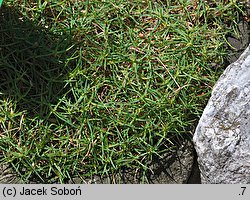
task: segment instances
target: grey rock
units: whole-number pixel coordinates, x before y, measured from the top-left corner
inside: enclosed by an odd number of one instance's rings
[[[238,27],[239,35],[232,35],[227,37],[228,42],[230,45],[228,46],[232,47],[229,49],[229,53],[226,57],[227,62],[230,63],[231,63],[235,62],[247,47],[249,43],[249,24],[245,21],[243,20],[238,23]]]
[[[23,183],[22,181],[12,169],[9,165],[4,163],[0,163],[0,184],[19,184]]]
[[[149,178],[152,180],[150,183],[159,184],[182,184],[187,183],[191,173],[193,166],[194,161],[193,148],[192,144],[189,142],[183,142],[183,143],[172,156],[166,158],[161,160],[161,161],[151,165],[152,172],[153,172]]]
[[[237,61],[228,66],[215,85],[213,89],[211,97],[201,117],[193,138],[198,157],[198,161],[201,173],[201,179],[202,183],[241,183],[243,184],[250,183],[250,47],[249,45]]]

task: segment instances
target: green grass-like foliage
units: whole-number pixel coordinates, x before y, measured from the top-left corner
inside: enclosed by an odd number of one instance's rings
[[[97,1],[50,0],[44,1],[15,1],[9,0],[1,10],[0,27],[0,147],[2,162],[10,163],[24,181],[34,180],[48,183],[59,182],[63,183],[75,176],[88,177],[97,174],[107,174],[118,173],[124,168],[147,172],[149,164],[153,159],[172,152],[183,139],[190,138],[210,94],[211,89],[221,72],[223,59],[226,54],[225,45],[225,35],[233,31],[241,10],[235,1],[183,1],[129,1],[119,0]]]

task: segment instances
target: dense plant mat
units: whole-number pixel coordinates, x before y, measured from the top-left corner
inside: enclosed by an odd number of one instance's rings
[[[64,1],[18,1],[6,0],[1,10],[0,23],[0,143],[1,161],[10,164],[24,182],[34,181],[47,183],[66,182],[74,177],[89,178],[95,175],[116,174],[125,169],[132,169],[143,178],[139,182],[147,182],[147,174],[150,170],[149,163],[154,160],[173,153],[181,142],[190,138],[210,94],[211,89],[224,68],[224,58],[227,54],[226,45],[226,35],[232,33],[237,34],[237,21],[243,13],[241,4],[235,1],[197,1],[128,1],[120,0],[96,1]]]

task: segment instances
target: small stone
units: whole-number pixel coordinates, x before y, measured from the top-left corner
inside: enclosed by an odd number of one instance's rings
[[[145,39],[145,35],[143,33],[139,33],[139,38],[144,39]]]

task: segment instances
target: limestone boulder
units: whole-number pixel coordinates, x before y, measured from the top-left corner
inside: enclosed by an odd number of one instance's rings
[[[201,172],[201,179],[202,183],[241,183],[243,184],[250,183],[250,47],[249,45],[238,60],[228,66],[215,85],[212,92],[211,97],[201,117],[195,132],[193,139],[198,158],[199,167]]]

